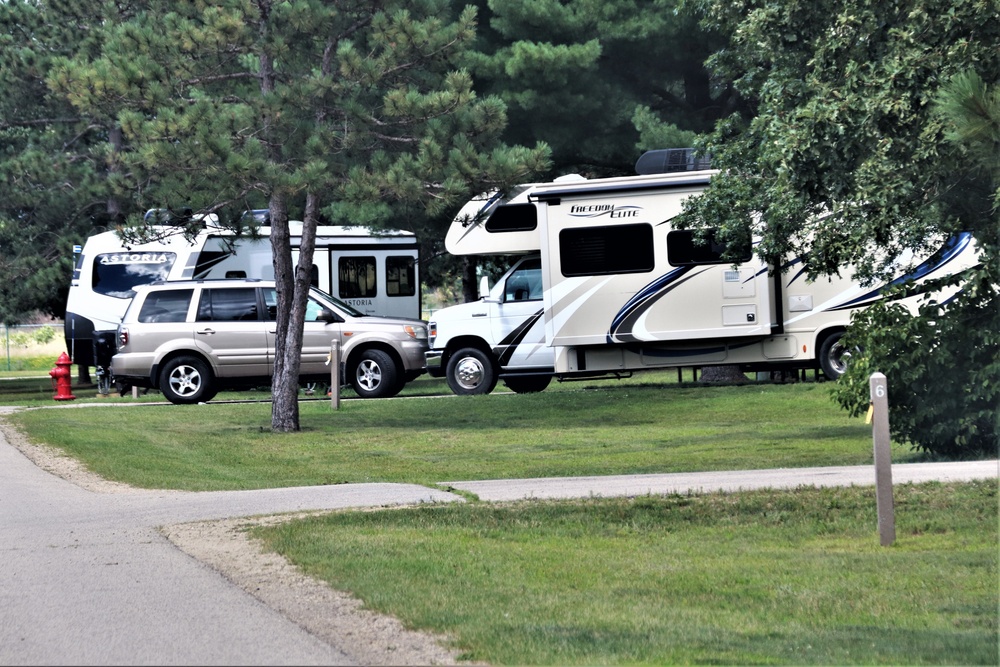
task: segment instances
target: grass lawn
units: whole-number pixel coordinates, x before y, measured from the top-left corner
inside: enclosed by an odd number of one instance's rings
[[[504,393],[471,397],[440,395],[385,401],[344,400],[335,412],[327,399],[300,403],[301,432],[284,435],[270,432],[270,403],[211,404],[187,406],[163,405],[114,409],[122,399],[106,399],[102,409],[47,409],[23,411],[9,418],[32,439],[60,447],[104,477],[143,487],[195,490],[235,489],[380,481],[434,484],[440,481],[865,464],[872,460],[871,430],[861,419],[847,417],[829,398],[829,383],[769,384],[722,387],[690,387],[667,382],[647,382],[628,385],[601,383],[523,395]],[[918,460],[908,448],[897,447],[895,460]]]
[[[410,626],[448,634],[467,659],[499,664],[552,665],[670,664],[875,664],[998,665],[997,487],[995,481],[962,484],[903,485],[896,490],[898,540],[890,549],[879,546],[873,488],[809,489],[707,495],[436,506],[399,510],[337,513],[253,531],[272,548],[337,589],[353,591],[375,610],[395,615]]]

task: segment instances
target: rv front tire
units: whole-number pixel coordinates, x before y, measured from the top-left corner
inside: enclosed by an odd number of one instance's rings
[[[447,364],[446,375],[449,386],[456,395],[469,395],[488,394],[494,389],[497,383],[497,373],[493,362],[489,355],[476,348],[463,348],[452,354]]]

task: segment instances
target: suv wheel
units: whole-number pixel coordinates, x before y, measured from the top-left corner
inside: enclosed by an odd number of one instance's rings
[[[205,362],[197,357],[187,356],[181,356],[170,360],[166,363],[160,376],[160,388],[166,399],[175,404],[190,404],[207,401],[214,397],[216,392],[213,386],[213,379],[211,370]]]
[[[363,398],[383,398],[393,396],[399,392],[402,387],[400,380],[400,374],[389,354],[379,350],[364,350],[357,358],[357,362],[349,376],[352,386],[359,396]]]

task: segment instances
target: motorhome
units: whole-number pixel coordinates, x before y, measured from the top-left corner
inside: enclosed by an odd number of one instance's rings
[[[89,236],[77,257],[66,306],[65,335],[69,353],[75,364],[94,367],[94,332],[115,331],[134,293],[133,287],[158,281],[252,278],[274,280],[274,274],[269,222],[263,212],[255,211],[257,234],[236,236],[210,216],[203,221],[203,229],[190,241],[176,229],[164,224],[156,230],[161,240],[127,246],[114,230]],[[365,227],[318,226],[312,271],[312,285],[367,314],[420,319],[421,299],[419,284],[419,245],[413,233],[404,231],[374,231]],[[293,259],[297,262],[302,222],[289,221]]]
[[[853,312],[878,300],[889,283],[865,287],[844,276],[808,280],[801,262],[793,257],[777,268],[761,261],[749,247],[739,249],[736,263],[718,243],[672,225],[686,198],[701,194],[717,171],[701,170],[588,180],[577,176],[518,188],[505,198],[493,193],[469,202],[454,220],[446,238],[446,249],[453,254],[521,256],[480,300],[435,311],[429,326],[428,372],[446,377],[452,390],[460,394],[489,393],[500,378],[514,391],[541,391],[553,378],[622,377],[640,370],[737,364],[748,371],[815,367],[832,379],[844,374],[849,354],[840,341]],[[909,279],[924,281],[964,270],[978,262],[974,242],[967,233],[948,240],[932,257],[898,257],[894,284]],[[906,302],[915,307],[917,296]]]

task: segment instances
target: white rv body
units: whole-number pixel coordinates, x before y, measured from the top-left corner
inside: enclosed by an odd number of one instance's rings
[[[77,258],[66,305],[65,332],[69,353],[74,362],[86,366],[93,365],[93,339],[95,331],[115,331],[131,299],[133,286],[161,280],[205,280],[241,278],[275,279],[269,225],[258,227],[258,238],[242,237],[232,241],[232,232],[209,225],[189,242],[176,228],[165,228],[164,240],[126,246],[115,232],[106,232],[89,237]],[[419,250],[415,236],[409,231],[374,231],[361,227],[318,226],[313,261],[313,284],[323,291],[338,297],[366,314],[420,319],[421,309],[418,268]],[[297,261],[302,222],[290,221],[293,261]]]
[[[742,264],[720,259],[721,248],[695,244],[691,232],[675,229],[670,221],[679,214],[684,200],[703,191],[716,171],[697,171],[592,180],[579,179],[528,186],[509,201],[516,206],[506,211],[503,202],[490,202],[485,213],[477,215],[488,198],[470,202],[457,217],[445,244],[455,254],[528,254],[511,268],[482,300],[436,311],[431,321],[428,367],[432,375],[446,376],[457,393],[485,393],[501,378],[515,391],[538,391],[553,377],[622,376],[635,371],[671,367],[739,364],[748,370],[783,368],[821,368],[833,378],[843,372],[840,340],[853,312],[881,298],[885,284],[864,288],[848,277],[807,281],[800,262],[794,259],[775,271],[746,248]],[[978,263],[975,245],[968,234],[949,240],[939,252],[929,258],[900,258],[894,284],[909,279],[922,281],[962,271]],[[911,297],[906,303],[914,308],[919,297]],[[524,291],[523,282],[537,283]]]

